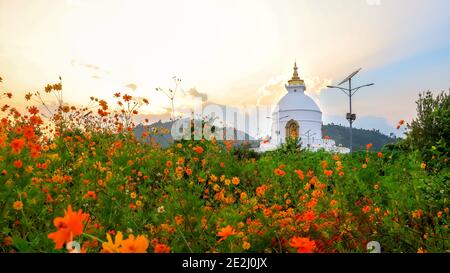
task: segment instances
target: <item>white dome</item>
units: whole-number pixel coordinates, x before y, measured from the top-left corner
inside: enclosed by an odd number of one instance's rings
[[[298,110],[309,110],[321,112],[321,110],[313,99],[306,95],[305,95],[303,91],[290,91],[279,101],[278,106],[279,111]]]

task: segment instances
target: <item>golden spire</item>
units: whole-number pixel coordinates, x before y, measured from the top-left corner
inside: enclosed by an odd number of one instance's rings
[[[305,82],[301,79],[300,78],[298,74],[298,69],[295,61],[294,66],[294,72],[292,77],[291,80],[288,81],[289,85],[303,85],[304,83]]]

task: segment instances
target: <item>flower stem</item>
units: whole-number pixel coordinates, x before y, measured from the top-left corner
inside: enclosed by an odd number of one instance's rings
[[[83,235],[90,238],[98,241],[102,243],[104,243],[104,241],[95,236],[85,233],[82,233],[82,235]]]

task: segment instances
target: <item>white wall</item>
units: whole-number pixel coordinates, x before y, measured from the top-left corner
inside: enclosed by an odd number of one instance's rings
[[[306,146],[308,139],[305,133],[310,129],[310,145],[313,141],[313,137],[316,141],[318,139],[322,139],[322,116],[321,112],[317,111],[309,110],[288,110],[286,111],[280,111],[279,116],[281,119],[278,125],[277,120],[278,120],[278,112],[274,112],[272,117],[275,122],[272,123],[272,136],[274,144],[280,144],[285,143],[286,133],[285,125],[292,119],[295,120],[299,123],[299,131],[303,146]],[[278,130],[278,126],[280,131],[280,140],[277,140],[278,134],[275,132]],[[283,117],[288,116],[290,117],[283,118]]]

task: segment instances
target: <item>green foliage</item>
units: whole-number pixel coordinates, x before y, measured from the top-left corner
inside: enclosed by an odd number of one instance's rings
[[[409,131],[407,134],[406,144],[413,150],[420,150],[425,161],[432,167],[440,169],[448,165],[448,161],[442,162],[449,156],[450,146],[450,99],[449,92],[443,92],[434,97],[430,90],[419,95],[419,99],[416,101],[417,107],[417,117],[408,126]]]
[[[374,149],[379,150],[385,145],[397,142],[397,139],[393,137],[387,136],[383,134],[377,130],[369,130],[363,129],[353,128],[353,144],[354,150],[364,150],[367,143],[372,143]],[[328,136],[336,142],[336,145],[341,145],[345,147],[349,147],[349,127],[338,125],[332,124],[323,125],[323,132],[324,136]]]

